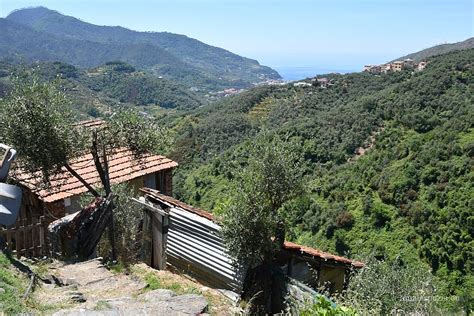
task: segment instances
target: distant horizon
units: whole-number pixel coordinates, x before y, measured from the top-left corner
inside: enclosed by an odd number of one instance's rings
[[[435,0],[428,4],[421,0],[389,0],[383,5],[374,0],[364,0],[356,4],[346,0],[339,0],[329,4],[316,1],[296,0],[290,4],[280,0],[263,0],[256,4],[248,0],[205,0],[201,1],[179,0],[173,2],[144,0],[115,3],[110,0],[86,0],[81,2],[53,0],[2,0],[0,4],[0,16],[5,17],[13,11],[25,8],[42,6],[88,23],[107,26],[121,26],[135,31],[148,32],[168,32],[188,36],[210,45],[222,48],[238,55],[257,60],[260,64],[277,69],[301,68],[342,72],[361,71],[364,64],[380,64],[436,45],[463,41],[473,36],[472,5],[471,0]],[[412,11],[404,10],[409,5]]]

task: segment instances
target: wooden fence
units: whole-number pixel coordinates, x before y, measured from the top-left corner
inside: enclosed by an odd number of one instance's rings
[[[19,258],[20,256],[31,257],[39,257],[47,254],[47,244],[46,239],[47,225],[51,221],[38,211],[43,208],[37,200],[29,194],[24,194],[22,206],[17,220],[14,225],[0,228],[0,238],[5,244],[6,248]]]
[[[14,226],[7,229],[3,228],[0,232],[0,236],[5,242],[7,247],[12,253],[18,257],[24,256],[27,257],[37,257],[42,256],[45,252],[46,245],[45,244],[45,225],[44,216],[33,219],[30,224],[26,219],[19,220]]]

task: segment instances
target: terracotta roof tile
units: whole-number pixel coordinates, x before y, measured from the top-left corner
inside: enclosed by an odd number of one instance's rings
[[[177,163],[163,156],[159,155],[146,154],[138,159],[131,150],[124,148],[118,149],[108,156],[109,170],[110,179],[112,184],[122,183],[139,177],[159,171],[176,167]],[[87,192],[87,190],[78,179],[73,176],[64,168],[50,179],[50,186],[46,188],[42,185],[42,181],[41,173],[27,173],[17,169],[12,176],[16,181],[25,186],[38,195],[40,199],[46,202],[52,202]],[[101,186],[100,179],[95,167],[91,154],[86,154],[70,162],[71,167],[89,183],[93,186]]]
[[[309,247],[296,244],[291,242],[285,241],[283,247],[285,250],[297,252],[301,254],[320,258],[324,260],[350,265],[356,268],[360,268],[364,266],[364,263],[328,253],[322,251],[314,248]],[[163,194],[159,193],[159,191],[148,188],[142,188],[141,191],[145,193],[150,197],[155,200],[167,203],[180,208],[186,211],[196,214],[200,216],[208,219],[215,222],[216,220],[213,214],[199,208],[194,207],[171,197]]]
[[[360,268],[364,266],[363,262],[356,261],[343,257],[324,252],[313,248],[296,244],[296,243],[285,241],[283,247],[287,250],[292,251],[296,251],[306,255],[317,257],[325,260],[338,262],[342,263],[349,264],[357,268]]]

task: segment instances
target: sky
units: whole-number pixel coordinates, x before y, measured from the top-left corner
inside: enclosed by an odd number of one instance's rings
[[[165,31],[186,35],[211,45],[221,47],[243,56],[256,59],[261,63],[278,69],[311,67],[320,69],[346,71],[360,70],[364,64],[378,64],[437,44],[456,42],[474,36],[474,0],[265,0],[117,0],[0,0],[0,17],[4,17],[13,10],[31,6],[44,6],[93,24],[121,26],[140,31]]]

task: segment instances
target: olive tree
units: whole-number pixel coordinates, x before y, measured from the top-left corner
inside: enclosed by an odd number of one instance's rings
[[[399,259],[388,261],[380,261],[370,256],[366,261],[365,266],[352,277],[345,295],[341,296],[339,300],[341,304],[352,307],[360,313],[369,315],[408,314],[419,315],[442,314],[442,312],[439,308],[439,299],[451,299],[437,296],[436,285],[435,280],[429,270],[424,267],[404,263]]]
[[[286,228],[283,211],[284,204],[299,195],[302,191],[302,160],[300,152],[294,143],[282,140],[279,136],[264,132],[249,144],[248,165],[243,169],[235,180],[233,186],[233,192],[220,211],[220,218],[222,229],[222,235],[227,248],[236,259],[237,264],[248,268],[245,296],[254,302],[257,307],[252,313],[276,311],[268,308],[271,300],[273,305],[272,291],[273,273],[272,275],[274,257],[282,247],[285,238]]]
[[[24,75],[14,78],[13,90],[0,104],[0,116],[2,120],[0,127],[1,141],[15,147],[19,153],[19,161],[23,169],[29,172],[42,171],[44,185],[48,185],[50,177],[60,171],[64,167],[85,186],[94,197],[104,196],[111,199],[113,195],[108,170],[107,156],[120,146],[130,148],[138,157],[148,151],[153,151],[164,145],[165,136],[162,130],[156,126],[153,121],[132,110],[119,111],[106,120],[108,124],[103,128],[91,130],[74,125],[74,117],[70,109],[71,104],[57,81],[52,83],[43,81],[36,75]],[[88,152],[91,153],[103,188],[96,188],[84,179],[69,165],[69,161]],[[110,243],[112,247],[111,257],[115,260],[116,256],[113,229],[114,222],[112,214],[108,222]],[[98,232],[99,237],[103,232]]]
[[[284,204],[302,192],[302,159],[298,149],[294,143],[282,140],[278,135],[274,135],[264,132],[253,142],[249,144],[248,166],[242,170],[233,182],[233,192],[222,208],[220,216],[222,227],[222,235],[229,250],[237,259],[239,263],[248,266],[255,266],[264,262],[270,263],[273,256],[282,246],[285,238],[286,226],[282,212]]]

